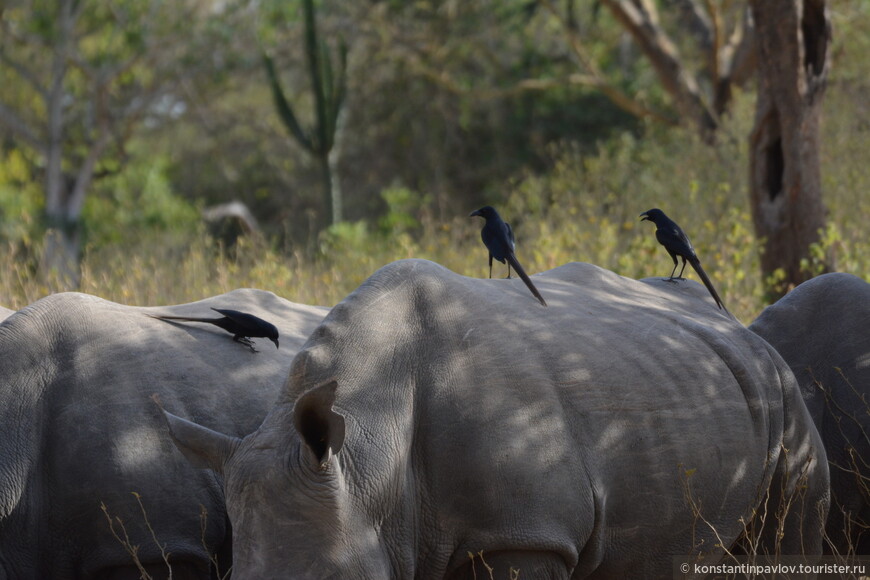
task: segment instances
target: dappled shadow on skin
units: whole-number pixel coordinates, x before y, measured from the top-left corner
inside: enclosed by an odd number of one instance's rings
[[[166,566],[131,492],[141,494],[156,538],[167,545],[170,562],[178,566],[174,578],[208,577],[209,556],[221,550],[229,538],[221,482],[213,472],[192,468],[174,446],[151,396],[155,392],[164,404],[211,427],[240,436],[254,430],[276,398],[296,351],[327,310],[296,305],[265,291],[240,290],[192,304],[155,308],[130,307],[75,293],[53,295],[26,308],[0,326],[0,352],[15,352],[15,356],[0,355],[0,420],[0,474],[14,474],[15,479],[0,481],[4,493],[0,499],[0,540],[4,554],[17,555],[16,578],[68,578],[133,567],[132,560],[111,532],[100,507],[103,502],[112,516],[123,521],[132,544],[140,546],[139,559],[158,570]],[[144,313],[210,317],[210,307],[227,307],[246,311],[276,323],[281,334],[281,350],[266,340],[260,353],[253,353],[222,330],[182,328],[150,317]],[[200,529],[200,505],[210,514],[204,531]],[[184,569],[200,571],[186,576]]]
[[[773,477],[783,431],[783,384],[766,344],[716,307],[701,285],[674,286],[626,279],[591,265],[572,264],[532,277],[550,307],[540,306],[519,280],[479,280],[459,276],[429,261],[409,260],[387,265],[332,310],[296,360],[279,404],[243,446],[244,453],[263,450],[264,458],[233,462],[233,484],[264,503],[238,501],[237,510],[270,530],[236,527],[238,536],[258,539],[250,557],[287,571],[311,563],[313,538],[330,538],[319,512],[294,493],[279,491],[289,477],[270,471],[296,444],[292,410],[299,395],[334,379],[338,384],[334,408],[347,422],[346,440],[336,459],[355,514],[377,523],[378,535],[316,544],[329,555],[330,544],[368,555],[388,553],[394,577],[411,577],[420,569],[437,578],[468,566],[468,553],[498,552],[501,564],[510,565],[510,553],[522,553],[524,564],[540,570],[583,568],[617,576],[628,570],[647,576],[670,574],[671,555],[716,550],[717,535],[697,523],[679,481],[688,469],[706,517],[722,538],[734,540]],[[319,516],[305,521],[303,511]]]

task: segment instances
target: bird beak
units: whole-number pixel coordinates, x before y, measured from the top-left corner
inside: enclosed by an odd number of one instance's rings
[[[271,339],[274,343],[277,350],[279,347],[279,343],[278,339]]]
[[[476,210],[472,212],[471,212],[468,217],[480,216],[481,215],[480,210]]]
[[[641,221],[645,221],[650,219],[649,218],[647,212],[645,212],[639,215],[640,218],[641,216]]]

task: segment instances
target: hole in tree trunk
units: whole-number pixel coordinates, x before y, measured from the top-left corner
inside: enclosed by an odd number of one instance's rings
[[[768,147],[766,151],[766,185],[769,198],[772,202],[782,192],[783,184],[784,160],[782,145],[782,140],[777,137]]]
[[[814,75],[819,76],[823,71],[825,65],[826,51],[829,39],[827,37],[828,33],[824,9],[824,3],[817,0],[804,0],[801,27],[805,51],[804,58],[806,67],[811,69]]]

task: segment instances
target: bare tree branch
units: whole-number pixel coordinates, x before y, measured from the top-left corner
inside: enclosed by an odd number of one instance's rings
[[[629,96],[608,82],[586,50],[576,30],[572,29],[559,13],[552,0],[539,0],[561,23],[569,41],[572,50],[582,66],[588,73],[591,80],[589,84],[602,92],[615,104],[627,112],[639,118],[651,118],[664,123],[674,125],[676,121],[647,107]]]
[[[702,10],[697,0],[671,0],[671,3],[675,5],[679,11],[680,17],[685,27],[696,40],[700,50],[705,53],[709,52],[713,44],[713,26],[707,12]]]
[[[8,38],[12,40],[16,43],[23,46],[30,46],[42,48],[51,48],[42,36],[27,34],[13,27],[10,27],[5,20],[0,19],[0,31],[2,31],[4,38]]]
[[[708,53],[708,58],[711,78],[717,81],[721,78],[720,71],[720,62],[719,57],[721,49],[723,33],[723,25],[721,15],[714,0],[705,0],[706,7],[711,19],[712,39],[712,45]]]
[[[746,8],[743,12],[742,18],[738,20],[732,33],[720,54],[721,63],[720,68],[722,78],[727,78],[737,85],[745,84],[752,76],[756,65],[755,29],[750,10]]]
[[[75,178],[73,187],[69,194],[65,209],[66,219],[71,222],[78,220],[82,210],[85,198],[94,177],[96,164],[102,156],[110,142],[111,138],[111,132],[105,131],[99,137],[96,143],[91,146],[87,156],[84,161],[80,166]]]
[[[598,88],[598,81],[593,77],[588,75],[574,74],[562,78],[546,79],[523,79],[508,87],[499,88],[491,87],[468,87],[459,82],[443,69],[436,69],[427,65],[418,57],[414,55],[405,58],[404,62],[410,66],[415,73],[429,80],[448,92],[459,95],[473,95],[476,99],[484,101],[501,99],[530,91],[542,91],[572,85]]]
[[[700,130],[703,136],[707,137],[719,125],[717,120],[707,105],[694,75],[683,66],[678,50],[662,28],[656,24],[656,15],[648,4],[641,11],[636,4],[626,0],[600,0],[633,37],[656,71],[664,89],[670,94],[682,116],[690,118]]]
[[[48,94],[44,86],[35,75],[33,75],[29,69],[12,59],[4,49],[0,45],[0,63],[4,64],[13,71],[21,78],[30,84],[34,90],[44,98]]]
[[[718,75],[715,79],[713,99],[713,108],[718,116],[723,115],[730,105],[733,94],[733,87],[746,84],[751,78],[756,66],[756,57],[754,27],[748,7],[744,12],[742,18],[737,21],[731,35],[717,55]]]
[[[395,40],[401,35],[394,23],[383,17],[378,19],[379,31],[388,30],[391,37],[391,45],[404,45],[407,51],[399,54],[398,59],[409,67],[416,73],[450,93],[461,95],[472,95],[475,99],[485,101],[502,99],[530,91],[545,91],[567,86],[579,86],[591,88],[601,92],[620,108],[638,118],[652,118],[659,122],[676,125],[676,120],[650,109],[624,93],[610,83],[597,67],[593,59],[588,55],[576,29],[576,23],[572,23],[570,15],[562,17],[552,0],[537,0],[556,16],[566,31],[575,57],[580,63],[585,72],[554,78],[522,79],[506,87],[474,87],[462,82],[454,77],[443,67],[436,64],[450,59],[440,45],[421,45],[417,42]],[[486,49],[479,53],[494,67],[501,66],[498,57]],[[435,66],[429,63],[436,60]]]
[[[660,26],[660,20],[657,8],[652,0],[632,0],[634,5],[645,15],[647,20],[655,26]]]
[[[41,153],[45,154],[45,145],[31,129],[17,114],[2,103],[0,103],[0,124],[6,127],[32,147]]]

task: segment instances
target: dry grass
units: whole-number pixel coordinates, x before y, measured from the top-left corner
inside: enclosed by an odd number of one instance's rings
[[[551,150],[554,166],[547,175],[531,175],[505,183],[503,199],[493,201],[518,234],[518,257],[531,274],[573,261],[590,262],[632,278],[668,275],[672,264],[666,252],[655,242],[652,224],[638,222],[638,213],[660,206],[688,232],[707,271],[731,311],[743,321],[752,321],[766,304],[746,192],[746,137],[751,125],[752,101],[742,98],[715,148],[703,146],[691,133],[651,131],[642,141],[626,134],[601,145],[597,155],[584,155],[570,146]],[[230,253],[219,248],[194,222],[180,229],[156,231],[133,227],[93,240],[83,257],[81,291],[126,304],[153,305],[188,302],[242,287],[264,288],[295,302],[333,306],[378,268],[394,260],[412,257],[430,259],[466,276],[486,276],[486,253],[479,239],[480,220],[466,217],[471,208],[458,208],[451,219],[437,219],[412,191],[378,223],[342,223],[303,250],[280,251],[263,239],[246,239]],[[865,277],[870,273],[870,241],[866,240],[864,218],[870,211],[870,180],[864,170],[862,129],[850,109],[864,94],[843,89],[827,96],[836,113],[827,125],[824,157],[826,202],[830,210],[830,224],[823,241],[804,265],[810,273],[818,270],[819,258],[827,253],[835,255],[839,270]],[[6,244],[0,255],[0,305],[17,309],[63,286],[38,274],[34,257],[41,253],[37,236],[25,236]],[[34,216],[22,209],[22,224],[34,223]]]
[[[139,556],[140,550],[140,545],[134,544],[129,535],[125,522],[119,517],[111,515],[105,503],[101,503],[101,509],[106,519],[110,532],[123,548],[138,571],[142,580],[153,580],[152,576],[145,567]],[[162,561],[166,567],[168,580],[173,580],[173,570],[171,560],[171,553],[167,551],[167,544],[159,540],[158,536],[149,519],[140,494],[131,492],[137,502],[142,518],[141,522],[149,533],[152,542],[159,549]],[[213,577],[223,580],[229,580],[231,573],[231,569],[222,572],[216,555],[211,550],[207,544],[206,538],[207,520],[208,516],[206,508],[200,504],[200,519],[201,541],[203,548],[209,556]]]

